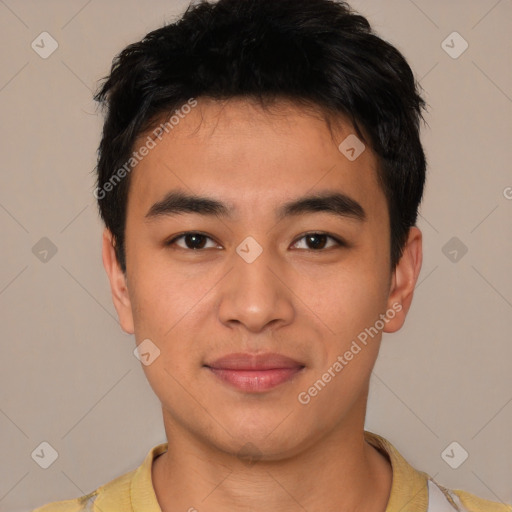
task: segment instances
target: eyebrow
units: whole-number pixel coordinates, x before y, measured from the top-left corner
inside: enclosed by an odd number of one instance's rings
[[[301,197],[280,206],[276,212],[276,219],[281,220],[287,217],[311,213],[326,212],[337,216],[351,218],[363,222],[367,220],[366,212],[357,201],[345,194],[339,193],[326,192]],[[153,204],[145,215],[146,222],[160,218],[185,213],[191,213],[206,216],[229,217],[233,213],[234,207],[213,198],[189,194],[179,191],[171,191],[161,200]]]

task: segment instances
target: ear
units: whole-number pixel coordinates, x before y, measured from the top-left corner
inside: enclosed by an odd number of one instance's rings
[[[121,269],[116,257],[113,239],[111,232],[105,227],[103,234],[102,255],[103,265],[109,278],[113,302],[118,315],[121,327],[125,333],[134,334],[134,326],[132,310],[127,284],[127,280],[125,275]]]
[[[392,276],[390,291],[388,298],[388,309],[396,312],[395,316],[387,322],[384,331],[390,333],[398,331],[403,325],[411,304],[414,291],[421,268],[422,264],[422,233],[417,227],[413,226],[409,231],[408,239],[404,248],[402,256],[395,269]]]

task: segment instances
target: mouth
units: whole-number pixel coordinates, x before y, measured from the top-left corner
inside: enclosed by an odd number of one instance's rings
[[[267,391],[276,387],[281,384],[290,380],[305,368],[304,364],[282,355],[274,353],[260,354],[252,354],[234,353],[223,357],[212,362],[204,365],[214,376],[225,383],[242,391],[255,393]]]

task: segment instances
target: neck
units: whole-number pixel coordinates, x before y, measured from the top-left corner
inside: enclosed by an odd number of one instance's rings
[[[319,442],[288,458],[277,460],[242,461],[239,457],[213,448],[200,441],[188,432],[166,422],[168,450],[153,462],[153,484],[162,512],[170,512],[176,510],[191,510],[215,512],[233,509],[250,512],[270,510],[318,512],[328,510],[363,510],[367,512],[385,512],[391,487],[392,471],[388,460],[364,440],[363,425],[349,425],[339,426]]]

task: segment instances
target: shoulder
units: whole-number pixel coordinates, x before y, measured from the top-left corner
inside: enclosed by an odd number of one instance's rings
[[[462,490],[451,490],[442,486],[426,473],[415,469],[407,461],[388,440],[376,434],[365,431],[365,438],[368,442],[388,456],[393,470],[393,482],[388,507],[388,511],[411,510],[418,510],[432,512],[436,510],[445,510],[465,512],[512,512],[512,505],[489,501]]]
[[[49,503],[41,507],[35,509],[31,512],[78,512],[83,510],[83,506],[79,503],[78,499],[68,500]]]
[[[130,512],[135,508],[143,510],[159,510],[157,500],[152,485],[152,463],[154,458],[167,450],[168,445],[166,441],[151,448],[140,466],[108,482],[89,494],[74,499],[49,503],[31,512]]]
[[[119,508],[110,508],[110,505],[117,507],[126,504],[125,510],[131,510],[130,503],[130,484],[133,476],[136,470],[132,470],[103,485],[94,491],[86,495],[73,499],[49,503],[41,507],[35,509],[31,512],[96,512],[97,509],[103,512],[117,511]]]
[[[512,506],[505,504],[486,500],[477,496],[461,490],[454,490],[450,492],[456,495],[463,507],[469,512],[512,512]]]

